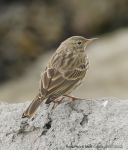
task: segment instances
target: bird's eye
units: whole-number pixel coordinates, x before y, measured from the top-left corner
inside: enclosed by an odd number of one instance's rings
[[[77,44],[80,45],[81,45],[82,42],[78,41]]]

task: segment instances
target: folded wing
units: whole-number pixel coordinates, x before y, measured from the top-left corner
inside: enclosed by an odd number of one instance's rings
[[[55,70],[54,68],[49,68],[43,73],[41,81],[41,93],[42,97],[48,98],[46,102],[46,104],[50,103],[51,102],[57,98],[63,95],[73,87],[79,80],[85,76],[86,72],[86,68],[87,68],[85,64],[82,64],[77,67],[78,68],[72,69],[74,70],[60,72],[59,70]]]

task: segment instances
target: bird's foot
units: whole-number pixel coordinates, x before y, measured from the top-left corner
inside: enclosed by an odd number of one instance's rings
[[[57,103],[61,102],[64,98],[64,97],[60,99],[58,97],[57,99],[53,101],[53,104],[52,109],[54,109],[55,103]]]
[[[69,105],[75,100],[85,100],[83,99],[72,96],[68,95],[63,95],[72,99],[68,104]]]

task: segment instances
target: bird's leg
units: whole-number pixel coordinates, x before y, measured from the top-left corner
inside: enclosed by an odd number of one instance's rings
[[[60,99],[58,97],[57,99],[53,101],[53,104],[52,109],[54,109],[55,103],[61,102],[64,98],[64,97]]]
[[[81,99],[73,96],[67,95],[63,95],[72,99],[68,104],[70,105],[74,100],[83,100],[85,99]]]

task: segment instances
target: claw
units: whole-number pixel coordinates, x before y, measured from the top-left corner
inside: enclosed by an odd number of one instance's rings
[[[75,100],[83,100],[85,99],[81,99],[73,96],[67,95],[63,95],[72,99],[68,104],[69,105]]]
[[[61,102],[64,98],[65,97],[61,98],[60,100],[57,99],[53,101],[53,104],[52,109],[54,109],[55,103],[57,103]]]

